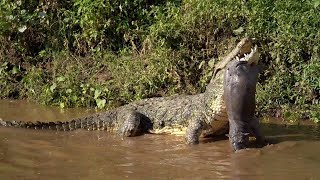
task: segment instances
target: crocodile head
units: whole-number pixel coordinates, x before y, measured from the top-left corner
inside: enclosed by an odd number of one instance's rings
[[[236,59],[243,61],[248,61],[249,64],[258,64],[258,62],[260,54],[259,54],[257,46],[254,46],[251,38],[243,38],[231,52],[221,61],[215,66],[214,72],[212,78],[210,82],[207,86],[206,89],[206,93],[210,95],[210,94],[214,96],[219,95],[221,95],[223,91],[223,80],[224,72],[228,63]],[[213,109],[215,108],[212,106],[216,106],[221,107],[220,101],[216,101],[216,99],[220,99],[217,97],[213,97],[208,100],[213,102],[208,102],[208,103],[212,110]],[[215,103],[220,102],[217,104]]]
[[[241,39],[240,41],[234,49],[221,61],[215,66],[214,72],[213,76],[215,77],[218,71],[225,69],[226,65],[235,58],[238,57],[238,58],[242,58],[245,54],[249,54],[252,50],[253,46],[253,43],[251,38],[246,37],[246,38]]]

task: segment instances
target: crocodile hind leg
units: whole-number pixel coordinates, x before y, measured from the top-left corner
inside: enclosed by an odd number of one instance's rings
[[[126,109],[119,112],[118,117],[117,117],[120,122],[123,122],[119,128],[117,133],[121,136],[127,137],[136,136],[139,132],[139,127],[141,120],[141,115],[140,113],[136,111],[131,109],[129,110]]]
[[[204,126],[204,122],[202,121],[200,117],[196,118],[192,118],[189,122],[189,124],[186,131],[185,139],[187,144],[199,144],[199,138],[202,132]]]

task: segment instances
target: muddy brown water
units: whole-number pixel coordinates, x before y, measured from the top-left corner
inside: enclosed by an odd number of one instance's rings
[[[320,179],[320,130],[319,126],[301,125],[286,126],[280,123],[273,123],[263,124],[263,130],[269,138],[276,140],[277,144],[258,149],[252,149],[241,151],[237,153],[232,152],[227,139],[202,139],[200,145],[190,146],[185,145],[183,137],[166,135],[152,135],[148,134],[137,137],[123,138],[100,131],[90,131],[78,130],[70,132],[59,132],[47,130],[41,130],[19,129],[0,127],[0,179],[246,179],[288,179],[292,180],[309,179]],[[66,120],[71,118],[84,116],[96,111],[77,108],[79,109],[62,109],[38,105],[21,101],[0,100],[0,117],[4,119],[33,121],[40,120]]]

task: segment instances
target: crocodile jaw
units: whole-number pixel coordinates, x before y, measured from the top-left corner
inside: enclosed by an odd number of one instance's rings
[[[257,49],[258,49],[256,44],[251,50],[252,51],[248,54],[244,54],[244,57],[241,58],[237,57],[235,58],[239,61],[245,61],[250,65],[258,65],[259,60],[260,56],[260,54]]]

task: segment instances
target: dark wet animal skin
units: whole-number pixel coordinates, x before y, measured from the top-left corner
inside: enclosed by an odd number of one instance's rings
[[[154,133],[179,134],[178,132],[186,133],[185,138],[187,144],[198,144],[200,135],[217,135],[226,134],[229,129],[227,114],[223,99],[223,81],[226,64],[237,56],[241,57],[245,54],[251,52],[252,44],[250,38],[243,38],[237,45],[234,50],[230,53],[216,66],[214,75],[207,87],[205,92],[197,95],[163,97],[146,99],[128,104],[106,112],[95,114],[91,116],[76,119],[64,122],[38,122],[8,121],[0,119],[0,125],[11,127],[17,127],[37,129],[48,129],[68,131],[80,128],[90,130],[105,130],[116,133],[122,136],[134,136],[149,132]]]
[[[256,85],[258,80],[259,68],[256,64],[249,64],[245,61],[234,60],[228,64],[225,72],[224,85],[224,97],[228,115],[230,126],[229,132],[229,136],[230,142],[234,150],[244,149],[248,147],[249,139],[249,135],[252,134],[256,137],[258,143],[265,141],[263,136],[259,128],[259,123],[258,119],[254,116],[255,112],[256,102],[255,103]]]

